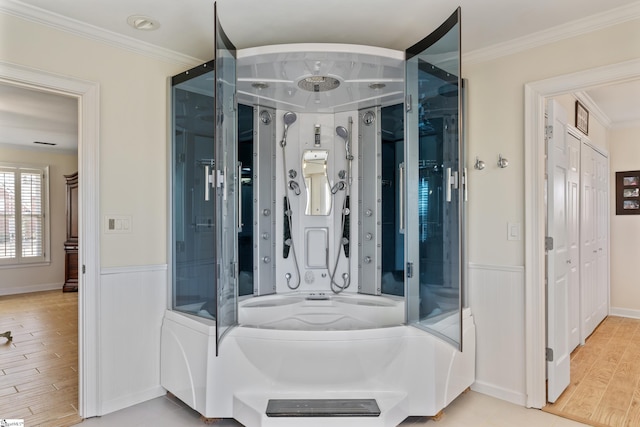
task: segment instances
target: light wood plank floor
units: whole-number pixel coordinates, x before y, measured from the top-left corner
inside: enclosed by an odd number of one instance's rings
[[[542,408],[548,412],[598,427],[640,427],[640,320],[610,316],[606,318],[587,340],[585,345],[574,350],[571,356],[571,384],[554,404]]]
[[[10,342],[0,337],[0,418],[25,419],[25,426],[67,427],[82,422],[77,412],[78,392],[78,314],[77,293],[64,293],[60,290],[8,296],[0,296],[0,333],[10,330],[14,339]]]

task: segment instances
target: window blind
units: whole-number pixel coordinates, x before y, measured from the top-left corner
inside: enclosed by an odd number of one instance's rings
[[[0,171],[0,259],[7,258],[15,258],[16,254],[16,243],[15,239],[16,233],[16,197],[15,172],[9,171]]]

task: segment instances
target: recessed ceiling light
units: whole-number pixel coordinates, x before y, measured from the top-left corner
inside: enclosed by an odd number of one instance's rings
[[[158,29],[160,26],[159,22],[154,19],[147,16],[139,15],[132,15],[127,18],[127,23],[135,29],[145,31],[150,31]]]
[[[375,90],[384,89],[382,88],[386,87],[386,84],[382,83],[371,83],[370,85],[369,83],[369,88]]]
[[[264,82],[255,82],[250,85],[253,87],[253,88],[261,90],[269,87],[268,83]]]

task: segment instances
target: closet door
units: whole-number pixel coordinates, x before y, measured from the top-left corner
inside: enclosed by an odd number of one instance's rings
[[[593,149],[589,145],[582,144],[581,167],[581,281],[581,343],[593,332],[597,323],[595,323],[597,279],[596,266],[597,243],[596,238],[596,169]]]
[[[568,132],[567,138],[568,158],[567,202],[568,224],[567,236],[568,256],[567,262],[568,266],[569,312],[569,352],[573,351],[580,343],[580,221],[580,172],[581,140],[572,132]]]
[[[608,258],[608,162],[607,158],[587,144],[583,138],[581,167],[582,171],[581,193],[582,199],[581,226],[581,316],[582,325],[581,339],[582,343],[594,331],[597,326],[608,314],[609,265]]]
[[[608,315],[609,299],[609,253],[608,249],[609,245],[609,182],[608,177],[609,173],[608,158],[594,150],[594,154],[596,169],[596,247],[597,251],[596,258],[597,283],[595,317],[596,326]]]

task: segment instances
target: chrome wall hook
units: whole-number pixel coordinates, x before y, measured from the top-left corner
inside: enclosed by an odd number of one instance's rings
[[[505,168],[507,167],[509,162],[508,161],[505,157],[504,159],[500,153],[499,155],[498,166],[501,168]]]
[[[476,156],[476,161],[474,165],[474,168],[478,170],[483,170],[485,167],[485,162],[481,160],[480,160],[478,156]]]

